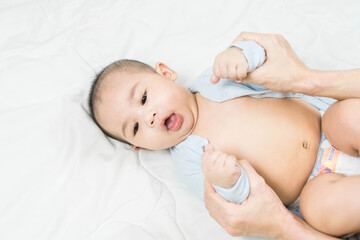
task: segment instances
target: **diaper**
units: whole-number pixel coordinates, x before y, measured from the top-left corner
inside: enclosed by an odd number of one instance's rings
[[[333,173],[331,172],[342,174],[346,176],[360,175],[360,157],[353,157],[348,155],[344,153],[332,146],[323,133],[322,132],[322,137],[318,153],[317,158],[312,171],[308,179],[308,181],[320,174],[327,173]]]
[[[307,181],[308,181],[317,176],[321,174],[328,173],[336,173],[346,175],[344,176],[360,175],[360,157],[353,157],[344,153],[332,146],[323,133],[322,134],[321,141],[316,160],[312,171]],[[296,201],[288,206],[287,207],[288,209],[299,217],[302,218],[299,207],[299,203],[300,197],[298,197]]]

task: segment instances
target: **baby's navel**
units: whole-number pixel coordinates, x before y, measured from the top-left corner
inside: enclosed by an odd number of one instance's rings
[[[305,140],[302,145],[303,148],[307,150],[308,150],[310,145],[307,140]]]

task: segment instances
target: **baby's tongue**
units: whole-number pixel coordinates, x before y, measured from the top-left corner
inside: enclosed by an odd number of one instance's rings
[[[172,131],[176,131],[180,127],[182,120],[182,116],[178,114],[175,113],[173,114],[167,119],[166,119],[165,123],[168,130]]]

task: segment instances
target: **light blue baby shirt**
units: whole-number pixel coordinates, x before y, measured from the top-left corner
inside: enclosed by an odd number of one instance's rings
[[[212,75],[212,67],[207,68],[188,88],[192,93],[199,92],[203,97],[216,102],[222,102],[239,97],[246,96],[250,96],[256,98],[262,98],[266,97],[279,98],[295,97],[303,99],[318,109],[325,111],[335,100],[330,98],[316,97],[312,97],[299,93],[274,91],[257,84],[245,83],[238,83],[233,80],[227,79],[222,79],[216,84],[211,83],[210,79]],[[203,200],[204,192],[204,176],[201,169],[201,160],[204,148],[208,143],[207,139],[196,135],[190,135],[189,137],[170,149],[171,154],[174,160],[177,171],[180,178],[197,197]],[[230,189],[214,186],[215,190],[223,197],[229,201],[239,203],[243,202],[248,196],[250,192],[250,183],[245,171],[238,165],[241,169],[242,173],[234,187]],[[262,65],[266,58],[264,49],[259,45],[252,41],[240,41],[229,46],[232,47],[238,47],[242,50],[248,62],[249,66],[248,72],[255,70],[258,66]]]

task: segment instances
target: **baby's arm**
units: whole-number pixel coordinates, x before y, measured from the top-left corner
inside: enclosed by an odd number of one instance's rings
[[[250,187],[249,181],[245,172],[241,167],[238,161],[235,156],[223,153],[223,152],[214,150],[214,149],[209,143],[205,148],[205,152],[202,157],[202,170],[207,180],[212,183],[217,192],[224,198],[229,201],[237,203],[243,202],[247,197],[249,193]]]
[[[241,42],[236,42],[230,45],[230,47],[216,56],[213,66],[213,75],[211,78],[211,82],[216,83],[222,78],[227,79],[233,79],[240,83],[246,76],[248,72],[254,71],[255,69],[263,64],[266,58],[265,54],[265,50],[259,45],[253,41],[239,41]]]
[[[208,180],[210,182],[214,185],[227,189],[232,188],[236,183],[238,179],[241,174],[241,170],[236,164],[237,160],[235,156],[226,154],[220,151],[215,151],[209,143],[205,148],[205,152],[202,158],[202,170],[205,176]]]

